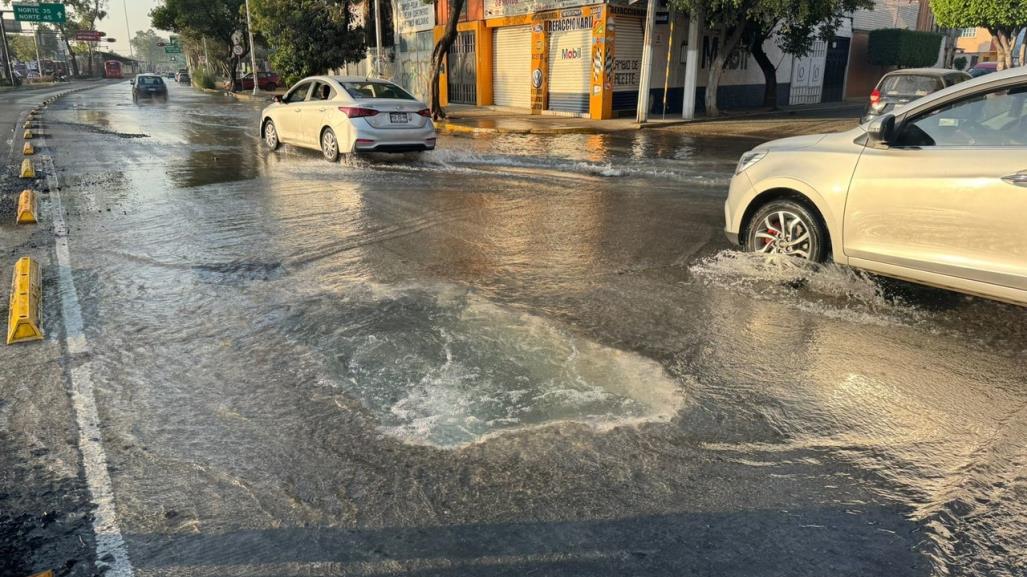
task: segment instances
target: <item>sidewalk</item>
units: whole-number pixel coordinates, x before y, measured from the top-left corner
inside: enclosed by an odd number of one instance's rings
[[[551,115],[532,115],[520,110],[454,105],[447,108],[448,117],[436,124],[440,133],[453,134],[519,133],[524,134],[594,134],[660,128],[677,128],[685,132],[742,135],[760,136],[762,132],[776,132],[780,129],[792,125],[801,130],[823,126],[840,126],[844,129],[856,125],[863,108],[863,103],[826,103],[813,105],[784,107],[778,110],[754,109],[727,112],[716,118],[700,117],[692,121],[682,120],[679,115],[651,115],[649,123],[639,125],[633,117],[601,120]]]

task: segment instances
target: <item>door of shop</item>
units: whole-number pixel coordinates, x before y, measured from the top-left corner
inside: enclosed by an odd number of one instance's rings
[[[831,41],[827,50],[823,83],[822,102],[833,102],[842,100],[850,45],[850,38],[836,37]]]
[[[638,95],[644,38],[644,24],[641,18],[630,16],[617,16],[614,40],[613,81],[613,111],[633,111],[637,109]]]
[[[494,105],[508,107],[531,108],[531,30],[529,26],[494,28],[493,53],[493,83]]]
[[[475,33],[471,31],[459,32],[449,52],[447,82],[449,102],[459,104],[477,104],[476,85]]]
[[[591,76],[591,28],[550,31],[549,48],[548,110],[584,114],[589,111],[589,92]]]

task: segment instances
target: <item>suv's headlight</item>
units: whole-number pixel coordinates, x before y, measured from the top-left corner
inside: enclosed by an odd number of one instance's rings
[[[764,151],[749,151],[742,155],[738,163],[735,173],[736,175],[746,170],[762,159],[768,154]]]

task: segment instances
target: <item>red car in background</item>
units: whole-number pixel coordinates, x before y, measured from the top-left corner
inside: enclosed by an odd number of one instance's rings
[[[270,72],[258,72],[258,83],[260,90],[269,91],[275,91],[278,87],[282,86],[282,82],[280,78],[276,73]],[[244,91],[253,89],[253,73],[248,73],[236,82],[236,90],[240,90]]]

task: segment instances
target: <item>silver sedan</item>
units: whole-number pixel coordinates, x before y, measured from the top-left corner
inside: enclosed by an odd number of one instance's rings
[[[274,150],[284,143],[306,148],[320,149],[326,160],[334,163],[342,153],[363,152],[402,152],[431,150],[435,147],[437,135],[426,105],[395,84],[384,80],[355,77],[317,76],[303,79],[261,112],[261,137],[268,147]]]

